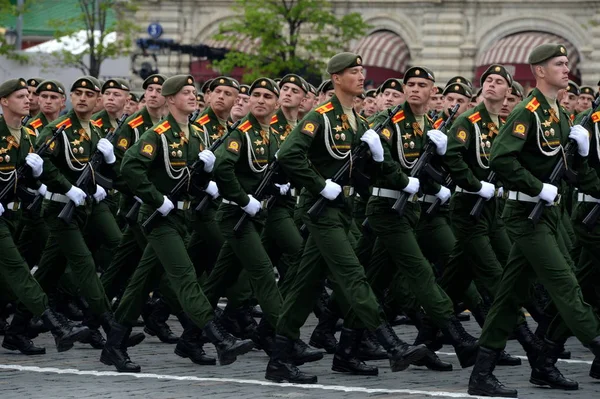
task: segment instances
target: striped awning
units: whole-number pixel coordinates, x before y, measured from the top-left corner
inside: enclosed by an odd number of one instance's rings
[[[533,48],[544,43],[562,43],[566,48],[568,53],[570,73],[579,77],[578,65],[580,60],[579,54],[574,45],[562,37],[548,33],[536,31],[526,31],[507,36],[497,41],[488,49],[479,56],[477,62],[477,67],[496,63],[508,65],[523,64],[527,64],[528,57]]]
[[[362,56],[363,64],[367,67],[377,67],[384,68],[404,73],[408,66],[410,59],[409,49],[403,39],[395,33],[384,30],[380,30],[372,33],[359,41],[353,51]]]
[[[224,48],[229,50],[233,50],[249,54],[252,54],[259,45],[260,43],[260,39],[242,38],[244,39],[240,40],[233,34],[225,34],[225,36],[231,36],[221,40],[211,39],[205,40],[203,44],[215,48]]]

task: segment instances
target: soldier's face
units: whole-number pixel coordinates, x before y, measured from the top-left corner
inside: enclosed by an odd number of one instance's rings
[[[355,97],[354,101],[354,105],[353,107],[355,112],[359,113],[362,111],[363,107],[363,99],[359,97]]]
[[[39,96],[39,100],[41,112],[45,114],[54,114],[60,112],[65,103],[65,96],[61,94],[55,92],[49,91],[42,91]]]
[[[591,107],[593,102],[593,96],[592,96],[588,94],[582,94],[578,97],[577,101],[577,105],[576,108],[577,112],[581,112]]]
[[[501,75],[495,74],[489,74],[486,78],[482,86],[482,94],[485,99],[492,101],[503,101],[510,89],[508,82]]]
[[[316,96],[312,93],[308,92],[305,96],[300,104],[299,109],[300,113],[305,113],[309,112],[313,108],[316,103]]]
[[[138,108],[138,103],[130,99],[129,99],[126,104],[123,112],[128,113],[126,114],[131,115],[136,112],[137,112]]]
[[[444,107],[444,96],[440,93],[435,92],[437,93],[431,97],[430,102],[430,109],[437,111],[435,112],[440,112]]]
[[[145,91],[144,99],[146,107],[150,109],[157,110],[161,109],[165,104],[165,99],[162,95],[162,86],[158,84],[150,84]]]
[[[387,87],[381,95],[381,99],[384,109],[390,108],[400,104],[405,101],[405,97],[404,93],[403,93],[398,90],[392,89]]]
[[[0,100],[3,110],[5,114],[11,113],[22,117],[30,114],[30,101],[28,89],[24,88],[11,93],[8,97],[5,97]]]
[[[341,91],[350,95],[356,96],[361,95],[364,90],[364,82],[365,80],[363,67],[359,66],[355,66],[357,67],[348,68],[338,74],[333,74],[332,79],[336,87],[340,89]]]
[[[71,102],[75,111],[79,113],[89,113],[93,112],[97,104],[100,97],[98,93],[92,90],[82,88],[78,88],[71,92],[70,97]]]
[[[541,66],[534,67],[538,70],[538,76],[543,77],[547,84],[559,89],[567,88],[569,80],[568,74],[570,70],[568,66],[569,62],[566,56],[552,58]]]
[[[30,103],[30,112],[35,113],[39,112],[40,108],[39,101],[38,103],[39,96],[36,92],[36,87],[30,86],[27,87],[28,90],[28,94]]]
[[[335,93],[336,92],[332,89],[333,90],[329,90],[324,93],[324,100],[322,101],[327,101],[331,99]]]
[[[568,112],[572,112],[575,111],[577,104],[578,100],[578,96],[573,93],[569,92],[564,92],[561,99],[560,103]]]
[[[305,92],[296,85],[291,83],[285,83],[281,88],[279,100],[281,106],[287,108],[298,108],[302,101],[305,96]]]
[[[183,87],[179,92],[174,95],[168,97],[167,102],[169,108],[173,107],[185,114],[190,114],[194,112],[197,106],[196,95],[196,90],[194,86],[189,85]]]
[[[499,114],[502,117],[507,117],[521,100],[521,98],[511,93],[509,93],[505,98],[501,110]]]
[[[126,92],[122,90],[118,89],[112,89],[108,88],[110,89],[106,89],[102,97],[103,101],[104,108],[110,113],[121,113],[125,106],[128,101],[128,96]]]
[[[255,88],[252,92],[250,96],[249,107],[250,105],[250,112],[258,119],[263,119],[271,116],[275,112],[277,105],[278,98],[274,93],[266,89],[260,88]]]
[[[464,112],[469,109],[470,98],[466,96],[456,93],[449,93],[444,97],[443,106],[444,110],[447,116],[449,115],[449,110],[453,108],[457,104],[459,104],[459,108],[456,114],[457,117]]]
[[[365,117],[369,117],[373,115],[378,112],[377,104],[375,99],[371,97],[366,97],[363,103],[363,110]]]
[[[226,86],[217,86],[210,94],[210,103],[212,108],[216,113],[221,114],[229,114],[238,96],[238,90],[232,87]]]
[[[416,106],[420,106],[428,104],[430,98],[435,92],[435,87],[432,81],[428,79],[423,78],[413,77],[408,80],[405,85],[405,89],[406,101],[411,105]]]
[[[237,98],[234,105],[231,110],[231,114],[235,119],[240,119],[247,115],[250,109],[250,96],[243,94],[238,94]]]

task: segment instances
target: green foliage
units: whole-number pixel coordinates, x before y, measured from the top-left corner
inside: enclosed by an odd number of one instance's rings
[[[247,72],[244,76],[244,80],[251,81],[261,76],[277,77],[289,72],[320,75],[324,68],[326,60],[336,53],[348,49],[348,42],[364,35],[368,27],[359,13],[349,13],[339,16],[334,14],[331,3],[325,0],[236,0],[234,7],[237,15],[233,20],[222,24],[215,40],[225,40],[231,44],[233,49],[239,48],[242,44],[250,42],[255,44],[249,53],[230,51],[223,60],[214,62],[212,66],[227,74],[236,66],[245,67]]]
[[[5,38],[6,28],[0,28],[0,54],[10,59],[16,60],[25,63],[28,59],[27,55],[21,52],[17,52],[13,45],[8,45]],[[0,0],[0,14],[4,17],[17,17],[19,14],[19,8],[9,0]],[[32,0],[26,0],[20,13],[24,13]]]

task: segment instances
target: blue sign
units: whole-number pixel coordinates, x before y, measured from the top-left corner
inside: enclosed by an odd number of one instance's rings
[[[150,37],[154,39],[158,39],[163,33],[163,29],[161,25],[159,23],[155,22],[156,23],[152,23],[148,26],[147,31]]]

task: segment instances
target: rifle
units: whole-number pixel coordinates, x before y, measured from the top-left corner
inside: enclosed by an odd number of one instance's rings
[[[568,160],[574,157],[575,152],[577,148],[577,144],[574,140],[570,139],[564,149],[564,156],[560,157],[551,174],[548,183],[556,186],[561,178],[566,175],[568,180],[571,182],[576,182],[576,173],[569,169]],[[541,217],[544,208],[547,203],[545,201],[540,199],[536,204],[534,208],[528,217],[535,225]],[[600,104],[600,96],[594,100],[589,113],[584,116],[579,124],[581,126],[585,126],[589,121],[594,111]]]
[[[441,184],[444,180],[442,176],[430,163],[431,158],[435,155],[436,146],[428,139],[417,162],[411,171],[410,176],[419,178],[424,172],[433,179]],[[399,214],[397,215],[402,216],[408,200],[411,195],[403,190],[391,208]],[[449,116],[442,124],[438,130],[444,129],[447,124],[454,116],[458,110],[460,104],[456,104],[450,111]]]
[[[112,188],[112,181],[95,172],[102,164],[104,161],[104,157],[101,151],[97,149],[96,150],[87,164],[85,168],[79,176],[74,186],[84,190],[92,180],[97,182],[101,186],[107,189]],[[76,206],[73,201],[69,201],[63,208],[57,217],[62,220],[67,224],[71,223]],[[117,127],[113,130],[109,132],[109,128],[105,130],[106,134],[105,139],[112,143],[116,132],[122,125],[128,116],[128,115],[124,113],[117,122]]]
[[[167,196],[176,205],[176,198],[179,197],[182,192],[188,188],[190,180],[198,173],[204,169],[204,162],[198,159],[191,165],[189,173],[185,174],[175,185],[171,190]],[[157,208],[140,226],[146,231],[152,222],[160,213]],[[229,135],[230,131],[224,134],[219,139],[215,140],[209,148],[209,150],[214,151],[224,142],[225,138]],[[136,203],[128,213],[131,213],[134,207],[140,208],[140,203],[136,201]]]
[[[425,213],[430,217],[431,217],[435,216],[441,205],[441,200],[437,197],[434,202],[428,208]],[[455,185],[451,177],[450,173],[448,173],[445,180],[443,185],[451,190],[453,190],[455,186]]]
[[[26,170],[29,166],[25,163],[19,167],[8,181],[6,181],[5,185],[0,192],[0,201],[5,199],[12,190],[16,191],[19,186],[18,185],[19,180],[23,179],[25,175]],[[63,126],[60,128],[55,130],[50,138],[35,151],[36,154],[41,156],[64,130],[66,128]],[[31,193],[27,192],[23,189],[27,196],[31,196]],[[37,195],[34,200],[38,197],[44,197]]]
[[[477,222],[479,219],[484,206],[487,201],[488,200],[482,197],[479,197],[476,202],[475,204],[470,212],[470,216],[474,218]],[[498,179],[496,173],[493,171],[491,171],[488,176],[486,181],[489,183],[494,184],[496,183]]]
[[[369,149],[368,145],[364,142],[361,142],[350,157],[334,175],[331,179],[332,182],[340,184],[347,174],[358,161],[360,159],[364,157]],[[307,212],[308,216],[313,220],[316,220],[323,212],[329,200],[322,196],[311,206]],[[388,110],[388,114],[385,120],[384,120],[372,128],[379,134],[383,128],[383,127],[389,123],[395,114],[399,112],[401,108],[401,103],[395,107]]]

